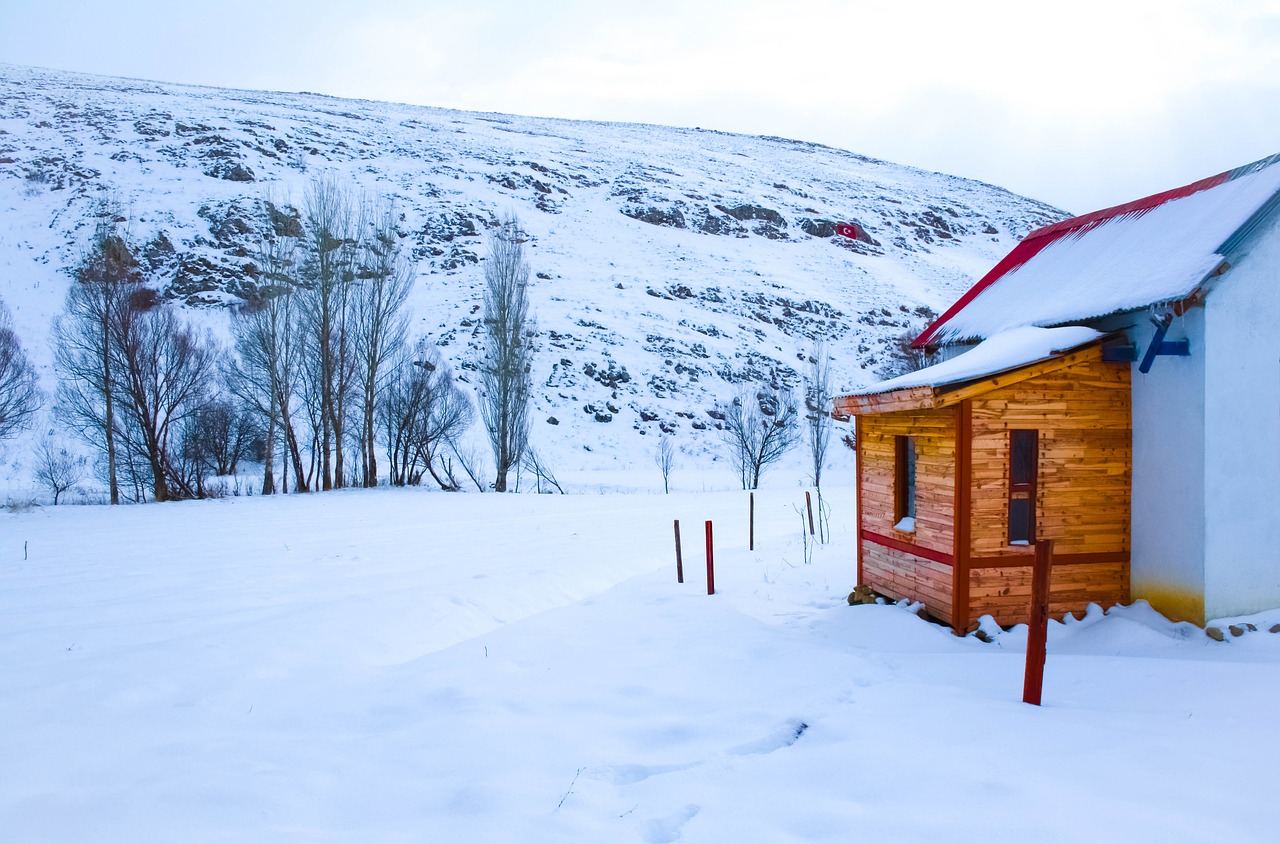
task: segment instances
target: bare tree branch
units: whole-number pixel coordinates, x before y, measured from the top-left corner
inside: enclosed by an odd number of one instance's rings
[[[10,438],[29,426],[42,401],[36,372],[26,355],[12,327],[8,309],[0,301],[0,440]]]
[[[813,484],[815,488],[820,488],[821,475],[826,461],[831,433],[830,405],[832,400],[831,390],[830,361],[823,340],[817,340],[810,354],[805,399],[807,441],[810,452]]]
[[[797,406],[789,390],[759,390],[749,385],[744,385],[729,405],[721,410],[724,416],[722,436],[729,449],[731,460],[739,472],[743,489],[756,489],[764,469],[781,459],[798,441],[797,418]]]

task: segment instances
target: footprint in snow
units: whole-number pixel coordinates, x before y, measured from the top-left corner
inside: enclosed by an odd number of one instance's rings
[[[730,748],[729,753],[736,755],[752,755],[769,753],[794,744],[805,732],[810,727],[805,721],[798,719],[792,719],[764,738]]]
[[[681,838],[683,826],[700,812],[700,806],[689,804],[679,811],[664,818],[647,821],[645,825],[644,839],[647,844],[667,844]]]
[[[602,770],[597,778],[606,779],[616,785],[628,785],[643,781],[653,776],[686,770],[696,767],[699,763],[686,763],[680,764],[649,766],[636,764],[611,766]]]

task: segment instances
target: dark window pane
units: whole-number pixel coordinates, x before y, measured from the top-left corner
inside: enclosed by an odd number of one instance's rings
[[[905,515],[914,518],[916,514],[916,443],[914,437],[907,437],[906,460],[907,482],[907,506]]]
[[[1014,543],[1029,543],[1031,539],[1031,499],[1025,498],[1021,499],[1009,499],[1009,542]]]
[[[1021,544],[1035,542],[1035,511],[1037,496],[1036,486],[1038,466],[1038,430],[1010,430],[1008,525],[1009,542]]]
[[[1035,477],[1037,457],[1037,431],[1031,430],[1012,430],[1011,435],[1011,449],[1010,482],[1015,485],[1028,485],[1034,483]]]
[[[906,517],[914,517],[916,513],[916,443],[914,437],[904,436],[896,436],[895,443],[894,519],[896,524]]]

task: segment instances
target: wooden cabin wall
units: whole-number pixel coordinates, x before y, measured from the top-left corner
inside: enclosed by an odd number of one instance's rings
[[[1132,468],[1129,365],[1105,364],[1098,358],[987,393],[972,400],[971,546],[968,553],[970,622],[987,612],[1006,625],[1025,621],[1030,587],[1030,548],[1008,545],[1009,429],[1039,430],[1035,537],[1055,540],[1055,564],[1051,580],[1050,611],[1056,615],[1083,610],[1091,600],[1104,605],[1129,601],[1130,491]],[[1023,558],[1027,565],[1007,565]]]
[[[949,621],[951,613],[952,566],[907,551],[917,547],[930,557],[951,556],[954,551],[955,461],[955,412],[948,410],[903,412],[857,418],[860,485],[862,583],[889,597],[923,600],[932,615]],[[916,441],[916,530],[912,533],[894,530],[895,440],[897,436],[913,436]],[[866,537],[866,531],[893,542],[896,548]]]
[[[907,599],[924,603],[930,615],[948,624],[952,623],[952,600],[953,566],[864,540],[862,548],[863,558],[862,584],[870,587],[880,594],[895,599]]]
[[[1060,619],[1068,613],[1081,614],[1091,602],[1105,607],[1128,602],[1129,588],[1128,562],[1055,563],[1051,568],[1049,616]],[[980,615],[991,614],[1002,627],[1029,622],[1032,568],[1030,564],[995,567],[976,567],[968,570],[970,607],[968,629],[973,629]]]

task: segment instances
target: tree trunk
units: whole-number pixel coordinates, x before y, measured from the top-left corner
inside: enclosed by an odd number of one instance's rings
[[[374,414],[375,388],[376,373],[369,373],[366,379],[363,428],[362,439],[367,461],[364,470],[366,487],[377,487],[378,470],[376,452],[376,438]]]
[[[265,436],[264,451],[264,477],[262,491],[263,496],[274,494],[274,451],[276,424],[276,411],[273,400],[271,411],[269,415],[268,429]]]
[[[288,407],[288,401],[281,396],[278,400],[281,417],[281,427],[285,441],[286,455],[285,459],[292,461],[294,469],[294,487],[296,492],[308,492],[308,487],[297,441]],[[287,494],[287,481],[285,491]]]
[[[103,291],[104,309],[103,313],[102,334],[103,365],[102,372],[105,401],[105,434],[107,453],[110,496],[110,503],[117,506],[120,502],[115,442],[114,437],[114,417],[113,394],[110,361],[110,336],[109,332],[110,316],[110,290],[104,286]]]

